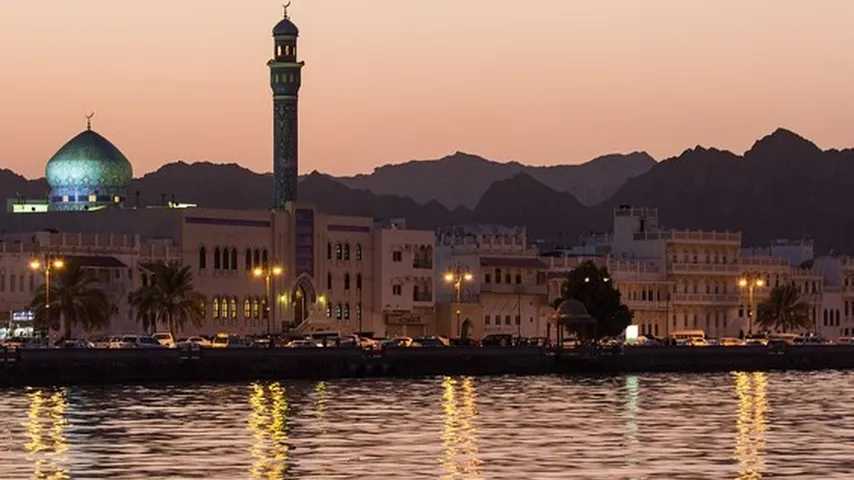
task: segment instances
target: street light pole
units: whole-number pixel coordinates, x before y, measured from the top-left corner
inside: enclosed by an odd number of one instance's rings
[[[45,304],[46,316],[49,324],[51,318],[50,311],[51,306],[50,295],[50,285],[51,273],[53,269],[62,270],[65,266],[64,260],[60,258],[54,258],[52,259],[45,255],[42,260],[34,259],[30,262],[30,269],[34,271],[43,271],[45,278]],[[60,330],[62,330],[62,325],[60,325]]]
[[[275,300],[272,297],[272,279],[281,275],[284,271],[282,267],[278,266],[273,266],[272,268],[266,269],[259,267],[253,271],[253,275],[257,278],[264,278],[265,282],[265,289],[266,301],[265,310],[267,321],[267,336],[271,335],[272,331],[271,326],[276,311],[274,307],[271,307],[271,303]]]
[[[473,275],[468,271],[458,265],[453,270],[446,273],[444,277],[446,283],[451,284],[455,290],[456,306],[455,304],[456,320],[457,325],[455,329],[459,334],[460,339],[463,334],[460,319],[461,312],[460,308],[461,300],[461,294],[463,282],[471,282],[473,279]]]
[[[748,336],[752,335],[753,321],[755,305],[754,299],[755,295],[755,288],[761,288],[765,286],[765,282],[761,277],[759,273],[753,272],[749,272],[744,277],[740,278],[738,284],[741,289],[747,289],[748,295],[747,316],[748,314]]]

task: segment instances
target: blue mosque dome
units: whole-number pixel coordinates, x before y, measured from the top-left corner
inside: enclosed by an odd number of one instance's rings
[[[282,20],[274,27],[273,32],[273,36],[293,36],[295,37],[299,35],[299,31],[297,27],[290,19],[286,17]]]
[[[51,210],[93,210],[123,203],[126,197],[127,187],[133,177],[132,166],[125,156],[108,140],[94,131],[87,129],[66,143],[48,162],[46,168],[46,177],[51,190],[49,201]]]

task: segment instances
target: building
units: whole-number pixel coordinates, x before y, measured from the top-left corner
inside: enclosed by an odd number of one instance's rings
[[[182,327],[180,335],[229,333],[244,334],[323,331],[372,333],[379,336],[399,334],[419,335],[435,333],[434,232],[406,230],[404,222],[377,224],[370,218],[328,215],[298,200],[298,99],[303,63],[297,59],[298,29],[286,14],[273,30],[274,57],[269,63],[274,115],[274,196],[270,210],[222,210],[183,205],[153,208],[132,208],[125,204],[127,187],[132,177],[132,165],[113,143],[91,130],[91,125],[61,148],[47,163],[46,172],[51,189],[48,209],[27,210],[25,215],[8,212],[0,215],[0,328],[19,330],[33,326],[29,303],[46,276],[28,268],[33,259],[62,258],[94,273],[115,306],[108,326],[101,333],[141,332],[142,325],[127,296],[148,280],[142,265],[157,261],[176,262],[191,269],[195,289],[206,297],[204,322]]]

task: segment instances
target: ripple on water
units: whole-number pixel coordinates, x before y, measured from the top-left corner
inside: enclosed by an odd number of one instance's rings
[[[854,375],[846,372],[785,372],[699,375],[636,375],[609,377],[439,377],[413,380],[385,379],[226,384],[86,387],[0,390],[0,478],[130,478],[215,478],[232,479],[335,478],[550,479],[583,478],[852,478],[854,466]]]

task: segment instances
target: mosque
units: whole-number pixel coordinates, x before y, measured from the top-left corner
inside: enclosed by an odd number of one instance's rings
[[[304,64],[298,57],[299,30],[285,10],[284,18],[273,27],[273,58],[268,62],[273,101],[273,161],[274,193],[269,210],[225,210],[202,208],[141,208],[128,204],[128,187],[133,178],[132,164],[116,145],[92,129],[90,115],[87,129],[65,143],[47,163],[46,176],[50,189],[47,200],[12,202],[14,208],[0,215],[0,327],[16,319],[25,323],[32,295],[45,276],[28,268],[32,258],[65,257],[96,273],[114,301],[114,315],[105,333],[135,332],[141,328],[127,295],[144,281],[139,266],[150,261],[176,261],[192,268],[195,288],[207,297],[204,323],[185,327],[182,335],[228,332],[239,334],[277,333],[311,329],[373,333],[377,335],[424,335],[436,333],[434,255],[435,234],[431,231],[407,230],[403,221],[380,224],[370,218],[329,215],[298,199],[298,98]]]

